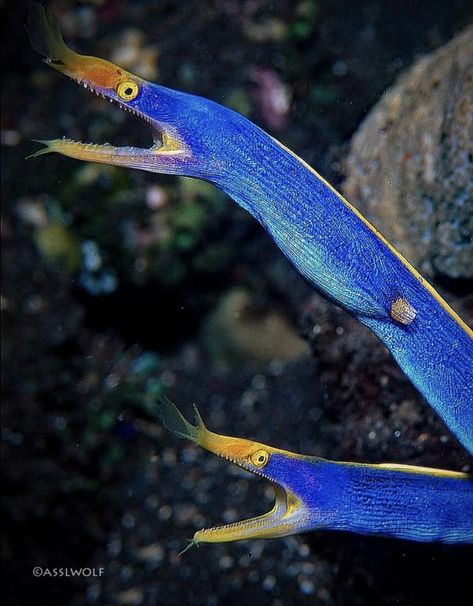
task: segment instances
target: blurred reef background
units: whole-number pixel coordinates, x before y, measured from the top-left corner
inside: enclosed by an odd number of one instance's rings
[[[382,345],[362,326],[312,292],[253,219],[217,190],[201,182],[78,162],[56,155],[24,161],[38,146],[30,140],[66,136],[91,142],[148,145],[146,127],[47,67],[30,47],[24,27],[27,3],[6,1],[2,6],[2,400],[4,596],[8,605],[116,606],[257,604],[261,606],[470,603],[472,549],[427,545],[323,532],[277,540],[202,546],[177,556],[196,529],[261,513],[272,506],[267,485],[166,432],[156,420],[155,399],[165,393],[187,414],[195,401],[209,428],[298,452],[345,460],[410,463],[471,471],[471,459],[401,373]],[[468,323],[472,323],[472,189],[473,5],[465,0],[418,2],[329,0],[221,0],[91,1],[53,0],[45,3],[58,17],[68,43],[80,52],[107,58],[148,79],[214,99],[241,112],[280,139],[346,194],[426,275]],[[33,578],[32,567],[104,567],[102,578]]]

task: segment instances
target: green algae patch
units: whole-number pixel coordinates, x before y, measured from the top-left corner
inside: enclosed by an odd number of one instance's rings
[[[35,235],[35,240],[38,248],[42,256],[47,260],[56,264],[68,273],[73,273],[79,269],[81,262],[81,258],[80,245],[79,241],[68,227],[58,222],[54,221],[38,229]]]

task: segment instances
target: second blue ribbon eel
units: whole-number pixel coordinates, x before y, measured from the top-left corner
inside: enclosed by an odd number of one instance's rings
[[[169,400],[163,398],[159,405],[159,414],[166,427],[182,438],[186,438],[248,471],[269,481],[274,489],[275,503],[271,511],[258,517],[196,532],[191,543],[232,541],[254,538],[274,538],[314,530],[340,530],[424,542],[473,543],[473,478],[466,474],[406,465],[343,463],[293,453],[249,440],[216,434],[205,427],[199,414],[195,408],[196,426],[189,423]]]
[[[150,83],[105,60],[76,54],[65,45],[55,18],[38,5],[33,3],[29,28],[33,45],[45,56],[48,64],[143,120],[151,129],[154,143],[149,149],[80,143],[63,139],[44,141],[45,147],[34,155],[56,152],[78,159],[130,167],[160,173],[183,175],[207,180],[226,192],[257,219],[268,231],[284,253],[317,290],[352,314],[375,333],[388,348],[404,372],[469,451],[473,454],[473,333],[433,288],[377,231],[367,220],[308,165],[280,143],[244,117],[212,101]]]

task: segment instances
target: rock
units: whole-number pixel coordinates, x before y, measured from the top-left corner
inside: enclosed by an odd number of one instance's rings
[[[440,275],[452,279],[473,279],[473,30],[471,26],[443,47],[418,61],[401,77],[372,110],[354,137],[347,162],[347,177],[344,186],[344,195],[423,273],[431,276]]]
[[[142,591],[136,588],[131,588],[118,594],[116,599],[116,603],[122,606],[138,606],[143,603],[144,597]]]
[[[221,365],[227,367],[237,366],[243,362],[256,365],[265,365],[274,360],[295,360],[309,353],[307,343],[301,338],[283,315],[275,309],[264,309],[259,307],[251,293],[238,287],[227,292],[220,301],[205,323],[203,338],[210,356]]]

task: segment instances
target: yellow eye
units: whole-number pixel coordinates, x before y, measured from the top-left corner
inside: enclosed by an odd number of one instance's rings
[[[254,453],[250,456],[251,461],[255,466],[260,468],[264,467],[267,463],[269,459],[269,455],[267,451],[263,450],[259,450]]]
[[[117,94],[122,100],[126,101],[130,101],[135,99],[139,91],[139,87],[137,83],[131,80],[126,80],[128,81],[123,81],[118,84],[117,89]]]

